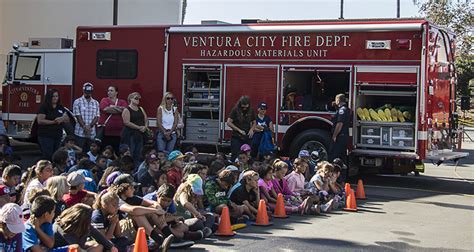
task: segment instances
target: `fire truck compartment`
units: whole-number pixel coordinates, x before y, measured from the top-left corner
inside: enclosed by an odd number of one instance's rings
[[[186,126],[184,135],[185,137],[185,142],[206,144],[219,142],[220,132],[219,124],[221,117],[221,113],[220,109],[221,101],[221,71],[219,67],[201,66],[184,66],[183,100],[184,122]]]
[[[415,152],[416,148],[416,105],[417,99],[416,92],[416,88],[370,87],[357,86],[356,89],[354,121],[356,126],[354,130],[354,143],[355,149],[365,149],[373,151],[387,150]]]
[[[325,112],[332,109],[330,105],[337,94],[342,93],[347,95],[349,91],[350,77],[350,72],[349,68],[337,68],[331,69],[327,68],[323,69],[319,69],[315,67],[285,67],[283,73],[282,110],[289,110],[310,111]]]

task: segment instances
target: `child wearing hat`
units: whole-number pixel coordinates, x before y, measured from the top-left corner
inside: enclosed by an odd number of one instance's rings
[[[22,252],[22,233],[25,232],[25,227],[22,220],[23,217],[21,208],[16,204],[12,203],[8,203],[3,206],[0,210],[0,247],[6,252]]]
[[[70,173],[67,178],[67,182],[69,186],[69,192],[62,197],[68,208],[76,204],[80,203],[84,203],[91,206],[96,198],[96,194],[88,191],[84,189],[86,181],[91,181],[93,180],[87,177],[77,171]]]
[[[183,155],[180,151],[176,150],[174,150],[168,155],[168,159],[172,164],[171,168],[168,170],[167,175],[167,181],[176,189],[178,188],[181,183],[183,177],[184,159],[185,155]]]
[[[274,136],[275,134],[272,120],[266,113],[267,109],[267,105],[265,102],[261,102],[257,109],[258,113],[256,117],[256,123],[254,127],[254,134],[252,138],[252,157],[257,157],[257,159],[261,159],[265,155],[273,151],[274,149]]]

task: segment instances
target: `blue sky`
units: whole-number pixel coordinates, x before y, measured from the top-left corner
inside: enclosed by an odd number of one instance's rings
[[[203,20],[218,20],[233,23],[240,23],[240,19],[251,19],[256,18],[260,19],[281,20],[310,19],[334,19],[340,17],[340,0],[188,0],[187,12],[184,24],[198,24]],[[397,0],[344,0],[344,18],[396,18],[396,4]],[[418,7],[414,5],[412,0],[400,0],[401,4],[401,17],[410,17],[419,16],[418,11]]]

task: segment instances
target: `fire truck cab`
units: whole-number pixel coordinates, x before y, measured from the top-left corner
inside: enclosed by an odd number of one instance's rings
[[[17,44],[13,45],[13,50],[7,55],[7,69],[5,79],[3,85],[2,116],[8,135],[14,138],[26,140],[30,138],[30,132],[32,123],[39,109],[47,90],[53,88],[58,90],[64,106],[70,107],[72,103],[73,63],[73,41],[70,39],[56,38],[31,38],[25,47]]]

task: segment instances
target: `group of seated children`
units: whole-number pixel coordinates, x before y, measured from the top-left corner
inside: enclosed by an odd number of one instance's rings
[[[285,209],[288,214],[303,214],[314,215],[340,208],[344,205],[344,193],[340,178],[342,165],[339,159],[332,163],[325,161],[317,163],[314,175],[308,180],[305,175],[311,164],[303,154],[292,162],[268,157],[260,161],[251,161],[249,146],[244,146],[237,160],[230,162],[220,153],[207,165],[197,162],[195,153],[190,152],[185,155],[178,150],[159,157],[155,150],[148,152],[144,162],[136,169],[124,167],[123,163],[112,163],[97,172],[101,176],[93,176],[85,171],[90,171],[79,162],[78,167],[65,174],[53,176],[55,167],[50,161],[40,160],[30,171],[22,197],[22,209],[16,203],[5,203],[0,212],[0,245],[6,251],[27,251],[40,252],[55,249],[62,249],[71,244],[78,244],[83,251],[126,251],[133,245],[138,227],[143,227],[149,239],[148,244],[150,248],[165,251],[170,247],[190,247],[197,241],[208,238],[217,230],[223,209],[228,207],[232,223],[245,223],[256,220],[260,199],[265,200],[270,215],[275,209],[279,193],[283,196]],[[8,176],[19,176],[17,169],[9,167],[5,178],[8,182]],[[96,191],[89,190],[93,181]]]

